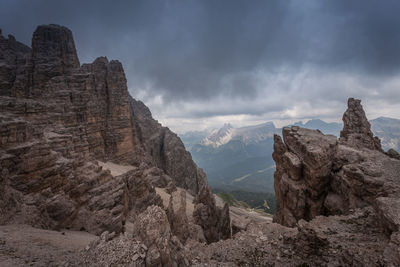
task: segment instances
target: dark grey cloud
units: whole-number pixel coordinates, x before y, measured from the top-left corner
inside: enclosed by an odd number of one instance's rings
[[[318,13],[313,19],[311,15],[306,21],[308,25],[313,24],[317,26],[311,26],[306,28],[313,28],[317,33],[316,38],[322,41],[330,42],[323,51],[316,50],[321,53],[318,57],[327,65],[354,69],[376,75],[392,75],[398,72],[400,67],[400,55],[397,51],[400,44],[400,16],[398,16],[398,10],[400,10],[400,2],[392,0],[386,1],[370,0],[372,1],[351,1],[340,0],[336,1],[320,1],[317,9]]]
[[[323,103],[330,98],[339,103],[349,96],[374,99],[394,103],[400,100],[394,89],[396,83],[392,81],[398,75],[400,68],[400,15],[400,2],[395,0],[380,1],[374,0],[297,1],[231,0],[222,1],[208,0],[199,1],[159,0],[114,1],[2,0],[0,4],[0,26],[5,33],[12,33],[17,39],[29,44],[32,33],[37,25],[53,23],[65,25],[73,31],[81,62],[91,62],[98,56],[106,56],[123,62],[128,79],[128,85],[134,94],[138,92],[157,109],[162,110],[165,105],[179,106],[186,105],[188,113],[195,117],[235,114],[261,114],[271,112],[285,111],[298,100],[309,102],[311,108],[324,107]],[[206,110],[187,108],[192,101],[194,107],[203,101],[216,104]],[[215,99],[228,102],[219,108]],[[157,95],[163,100],[157,103],[152,100]],[[259,98],[274,98],[263,102]]]
[[[227,87],[222,86],[221,80],[224,76],[246,71],[250,71],[261,65],[276,63],[289,56],[296,49],[287,49],[285,43],[295,44],[281,35],[288,7],[283,1],[196,1],[42,1],[2,1],[1,27],[11,32],[24,41],[28,42],[35,24],[58,23],[68,26],[73,30],[81,59],[85,61],[104,54],[110,57],[115,57],[123,61],[132,87],[146,83],[151,83],[154,90],[162,92],[168,99],[193,97],[208,98],[217,93],[227,93],[236,96],[251,96],[255,94],[255,90],[250,79],[244,84],[245,77],[236,78],[229,82]]]

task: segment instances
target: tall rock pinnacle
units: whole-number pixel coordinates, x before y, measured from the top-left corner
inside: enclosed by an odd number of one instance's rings
[[[348,108],[343,116],[344,127],[340,134],[340,143],[345,144],[352,147],[359,148],[365,148],[382,151],[382,150],[379,138],[375,137],[374,136],[371,130],[371,126],[367,119],[360,100],[352,98],[348,98]]]
[[[50,79],[52,77],[70,73],[75,69],[79,68],[80,65],[73,38],[72,33],[68,28],[53,24],[45,25],[38,26],[33,35],[32,42],[32,58],[34,66],[34,84],[39,84]]]

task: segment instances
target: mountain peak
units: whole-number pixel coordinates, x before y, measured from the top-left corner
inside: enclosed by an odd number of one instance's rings
[[[230,141],[233,135],[234,128],[233,127],[230,123],[225,123],[222,128],[221,128],[217,131],[212,132],[212,134],[202,140],[202,144],[207,146],[210,145],[214,147],[217,147],[227,143]]]
[[[222,145],[226,144],[232,140],[239,140],[247,144],[252,143],[256,143],[269,137],[272,137],[276,130],[275,125],[271,122],[265,122],[265,123],[254,125],[237,128],[234,128],[230,123],[226,123],[218,130],[214,131],[207,137],[202,140],[201,144],[208,146],[218,147]]]
[[[231,129],[234,127],[229,123],[224,123],[223,128],[222,126],[220,130],[227,129]]]
[[[32,42],[33,58],[39,60],[46,61],[46,63],[60,67],[64,71],[69,71],[70,69],[79,68],[80,66],[79,60],[77,54],[72,33],[69,29],[63,26],[58,25],[54,24],[48,25],[41,25],[37,27],[33,35]]]

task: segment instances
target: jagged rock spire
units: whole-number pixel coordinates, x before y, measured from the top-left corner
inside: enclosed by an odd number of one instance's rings
[[[352,147],[359,148],[365,148],[369,149],[382,151],[382,150],[379,138],[375,137],[374,136],[371,130],[371,126],[368,120],[361,104],[361,100],[352,98],[348,98],[348,108],[345,112],[342,119],[344,123],[344,127],[340,134],[340,143],[345,144]]]
[[[53,24],[48,25],[42,25],[38,26],[33,35],[32,41],[33,57],[36,60],[41,60],[46,61],[50,64],[56,64],[63,68],[64,71],[74,68],[79,68],[80,66],[79,60],[77,54],[72,33],[68,28]]]
[[[34,68],[34,85],[43,84],[51,78],[57,76],[67,74],[80,67],[80,65],[76,50],[72,33],[68,28],[53,24],[45,25],[38,26],[33,35],[32,42],[32,57]]]

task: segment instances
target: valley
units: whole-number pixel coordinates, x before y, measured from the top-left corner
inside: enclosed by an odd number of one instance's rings
[[[271,121],[263,124],[238,128],[234,128],[231,124],[225,123],[220,129],[198,132],[189,132],[180,135],[186,147],[191,153],[192,157],[196,164],[204,170],[207,175],[209,183],[215,193],[229,194],[237,200],[246,203],[250,208],[259,209],[271,214],[275,213],[275,200],[274,181],[275,163],[272,157],[273,149],[273,134],[281,134],[282,128],[276,128]],[[382,140],[382,148],[387,151],[392,148],[398,151],[400,143],[400,119],[379,117],[370,121],[372,132]],[[300,121],[292,125],[310,129],[319,130],[325,134],[339,136],[344,124],[333,122],[329,123],[319,119],[311,119],[304,123]],[[264,201],[269,204],[264,206]]]

